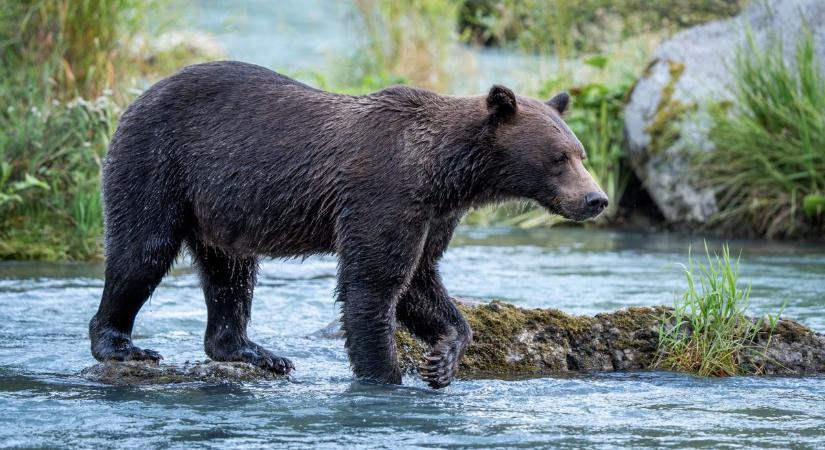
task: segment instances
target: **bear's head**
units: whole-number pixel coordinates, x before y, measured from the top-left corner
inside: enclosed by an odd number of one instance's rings
[[[528,198],[536,201],[551,212],[569,219],[580,221],[594,217],[601,213],[608,204],[608,198],[583,165],[586,154],[582,144],[561,117],[569,105],[569,96],[564,92],[545,102],[515,95],[510,89],[497,85],[492,87],[486,99],[486,105],[492,132],[490,140],[499,174],[498,190],[506,196]]]

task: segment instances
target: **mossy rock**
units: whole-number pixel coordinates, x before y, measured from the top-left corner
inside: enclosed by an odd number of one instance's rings
[[[473,329],[474,339],[465,354],[460,366],[459,376],[472,378],[524,376],[589,371],[635,370],[647,368],[653,361],[658,340],[658,321],[669,309],[664,307],[646,308],[632,308],[594,317],[569,315],[556,309],[524,309],[498,300],[483,304],[471,304],[459,302],[459,307]],[[404,330],[397,333],[399,359],[405,371],[415,371],[427,347]]]
[[[665,306],[628,308],[592,316],[569,315],[556,309],[527,309],[499,301],[484,303],[470,303],[458,300],[457,304],[472,328],[474,337],[461,362],[459,378],[499,378],[503,379],[588,372],[655,370],[658,359],[659,328],[670,319],[673,309]],[[147,385],[195,382],[220,383],[249,382],[283,379],[280,375],[241,362],[216,362],[207,360],[179,366],[141,362],[113,362],[96,365],[84,370],[81,375],[90,380],[112,385]],[[756,337],[752,350],[740,355],[741,374],[825,374],[825,336],[793,321],[779,320],[772,330],[765,327]],[[429,347],[400,326],[396,335],[398,359],[405,372],[414,374]],[[312,335],[316,338],[341,339],[340,325],[337,321]]]
[[[239,362],[218,362],[207,360],[202,362],[186,363],[182,367],[166,364],[157,364],[143,361],[111,362],[97,364],[82,371],[80,375],[91,381],[114,385],[148,385],[186,383],[191,382],[222,383],[251,382],[281,379],[285,377],[247,363]]]
[[[468,348],[460,365],[459,378],[506,378],[586,372],[656,370],[659,359],[659,328],[669,322],[673,309],[665,306],[633,307],[593,316],[575,316],[553,309],[525,309],[499,301],[482,304],[458,302],[459,307],[473,329],[474,340]],[[742,374],[798,374],[825,373],[825,337],[794,321],[780,320],[773,330],[766,328],[756,336],[752,349],[739,356]],[[409,373],[414,373],[428,347],[402,329],[397,333],[398,353],[402,368]]]

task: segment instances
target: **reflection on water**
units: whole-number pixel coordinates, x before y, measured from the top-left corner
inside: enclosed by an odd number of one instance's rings
[[[512,381],[490,380],[461,381],[440,392],[432,391],[410,376],[400,388],[353,383],[341,343],[308,336],[337,316],[333,295],[336,260],[330,256],[299,261],[265,261],[262,266],[250,334],[264,345],[291,358],[298,368],[291,380],[233,385],[190,384],[149,387],[115,387],[98,385],[79,378],[78,371],[93,363],[88,350],[86,323],[96,308],[102,286],[100,264],[0,263],[0,424],[0,447],[14,446],[127,447],[253,446],[392,447],[411,446],[505,448],[545,446],[568,448],[629,446],[788,447],[788,442],[815,447],[825,440],[825,377],[707,379],[667,373],[605,374]],[[475,298],[501,298],[524,306],[555,307],[574,313],[590,314],[623,306],[668,303],[684,284],[677,263],[685,261],[687,247],[701,248],[702,241],[664,234],[637,234],[573,229],[529,230],[463,228],[441,264],[446,283],[454,295]],[[742,273],[753,285],[753,309],[758,312],[774,310],[787,299],[786,316],[825,331],[825,248],[814,244],[731,241],[733,251],[743,250]],[[201,345],[206,316],[198,280],[184,261],[164,282],[139,316],[134,334],[140,344],[158,350],[172,363],[204,358]]]

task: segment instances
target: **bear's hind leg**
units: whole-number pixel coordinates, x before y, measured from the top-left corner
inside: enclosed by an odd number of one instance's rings
[[[162,358],[160,354],[152,350],[138,348],[132,342],[131,335],[135,319],[142,305],[146,302],[171,266],[180,249],[181,241],[169,236],[149,236],[145,239],[125,239],[113,238],[110,231],[107,243],[109,248],[106,263],[104,291],[98,310],[89,323],[89,330],[92,354],[99,361],[116,361],[145,360],[157,362]]]
[[[191,242],[189,246],[193,254],[200,275],[208,311],[207,326],[204,342],[205,352],[214,361],[232,361],[245,362],[281,374],[288,374],[294,367],[290,360],[276,355],[249,339],[247,335],[247,326],[251,316],[251,304],[257,270],[257,260],[253,257],[231,257],[220,250],[197,243]]]

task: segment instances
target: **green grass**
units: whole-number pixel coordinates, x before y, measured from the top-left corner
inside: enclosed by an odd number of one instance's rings
[[[4,224],[0,236],[0,258],[29,259],[88,259],[98,257],[102,226],[102,213],[99,189],[100,162],[106,150],[120,110],[109,97],[105,96],[91,103],[80,99],[70,102],[39,103],[32,100],[24,100],[0,112],[0,163],[7,175],[0,178],[0,221]],[[7,99],[8,91],[0,90],[0,99]],[[45,251],[41,247],[47,242],[52,251]],[[16,108],[28,108],[21,111]]]
[[[740,356],[747,351],[765,352],[763,348],[758,348],[754,341],[758,333],[766,327],[772,332],[779,315],[768,315],[766,319],[752,320],[747,315],[751,286],[741,287],[739,279],[739,258],[732,261],[728,245],[723,245],[721,255],[711,254],[705,243],[706,262],[694,261],[689,255],[688,264],[683,266],[688,288],[676,302],[673,313],[662,318],[659,333],[659,355],[657,366],[664,369],[698,374],[704,376],[733,376],[741,373]]]
[[[736,230],[749,229],[754,234],[771,237],[822,236],[825,231],[825,79],[816,56],[813,36],[809,30],[804,30],[796,43],[795,64],[790,64],[783,59],[782,42],[777,40],[766,48],[760,48],[751,37],[737,55],[734,63],[736,106],[728,109],[720,108],[712,137],[718,149],[698,158],[698,169],[704,172],[707,183],[719,192],[718,199],[721,211],[716,221]]]
[[[128,90],[136,76],[146,71],[139,57],[130,50],[131,40],[146,27],[145,16],[162,1],[115,0],[109,1],[81,0],[8,0],[0,10],[0,259],[88,259],[100,257],[102,232],[102,210],[99,190],[100,164],[122,107],[135,95]]]
[[[84,98],[97,98],[107,89],[115,89],[118,83],[127,82],[135,70],[133,56],[129,50],[132,39],[147,27],[147,14],[163,4],[163,0],[6,0],[0,13],[0,49],[6,69],[14,71],[27,84],[35,85],[49,95],[65,100],[80,96]]]

